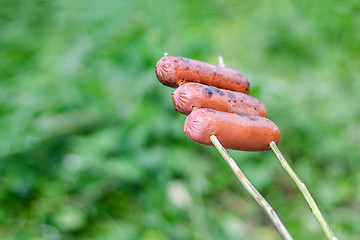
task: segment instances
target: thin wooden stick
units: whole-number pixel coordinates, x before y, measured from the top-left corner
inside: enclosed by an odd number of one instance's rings
[[[225,67],[224,61],[222,56],[218,56],[219,66],[221,67]]]
[[[236,163],[228,153],[219,141],[215,135],[211,135],[210,138],[211,141],[224,159],[230,167],[238,179],[248,192],[257,202],[264,211],[268,216],[283,239],[287,240],[291,240],[293,239],[272,207],[250,182],[243,173]]]
[[[274,141],[272,141],[269,145],[273,151],[283,167],[300,190],[313,214],[321,226],[325,234],[329,240],[337,240],[337,238],[334,234],[322,215],[314,200],[305,185],[290,166],[278,148]]]

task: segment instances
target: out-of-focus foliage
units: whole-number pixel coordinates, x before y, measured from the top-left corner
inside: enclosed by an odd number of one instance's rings
[[[360,3],[354,0],[338,1],[201,1],[89,0],[85,1],[55,0],[1,0],[0,5],[0,213],[0,239],[146,239],[150,240],[177,239],[280,239],[278,235],[263,212],[244,190],[215,150],[192,142],[183,133],[184,117],[173,110],[170,94],[173,90],[160,85],[155,76],[153,68],[164,52],[214,63],[221,54],[227,66],[243,72],[250,79],[252,95],[264,101],[270,117],[280,127],[282,134],[280,148],[308,187],[339,239],[357,239],[360,234],[360,151],[360,57]],[[325,239],[324,235],[308,209],[304,200],[271,152],[251,153],[230,151],[243,171],[273,206],[295,239]]]

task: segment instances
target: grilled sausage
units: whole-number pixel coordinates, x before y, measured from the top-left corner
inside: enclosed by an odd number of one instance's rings
[[[267,112],[264,104],[257,99],[243,93],[240,93],[228,90],[222,90],[218,88],[197,83],[184,83],[174,91],[172,95],[172,98],[175,109],[181,113],[188,115],[192,111],[193,107],[203,108],[207,108],[220,111],[232,113],[240,113],[245,115],[266,117]]]
[[[249,92],[249,83],[244,75],[231,69],[214,65],[208,63],[190,59],[176,56],[166,56],[159,60],[155,68],[156,75],[160,82],[171,87],[178,87],[180,83],[193,82],[202,83],[206,85],[212,85],[219,88],[231,90],[248,94]]]
[[[269,119],[258,116],[249,116],[240,114],[228,113],[213,110],[204,108],[192,111],[186,118],[184,127],[184,131],[188,138],[196,142],[207,145],[212,145],[210,138],[211,135],[216,135],[219,140],[223,145],[226,148],[245,151],[265,151],[270,150],[269,143],[274,140],[277,145],[279,142],[281,137],[279,128],[271,121]]]

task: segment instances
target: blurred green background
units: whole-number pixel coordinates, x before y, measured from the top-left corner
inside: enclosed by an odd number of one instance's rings
[[[0,7],[0,235],[1,239],[143,239],[151,240],[182,239],[228,240],[237,239],[281,239],[260,208],[242,187],[215,149],[192,142],[183,133],[184,116],[174,111],[170,94],[174,90],[159,84],[154,73],[155,64],[165,52],[216,64],[218,55],[222,55],[226,65],[247,75],[251,85],[251,94],[265,103],[269,116],[281,129],[282,137],[279,147],[295,170],[306,183],[323,214],[339,239],[358,239],[360,234],[360,112],[359,104],[360,77],[360,2],[355,0],[337,1],[272,1],[208,1],[82,0],[0,0]],[[254,153],[230,151],[243,171],[271,204],[295,239],[326,239],[299,192],[283,170],[272,152]]]

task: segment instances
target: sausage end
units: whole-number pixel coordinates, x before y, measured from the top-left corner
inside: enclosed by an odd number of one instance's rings
[[[172,61],[173,56],[168,56],[161,58],[157,63],[155,68],[155,72],[158,79],[161,83],[167,86],[176,88],[177,87],[178,87],[176,72],[174,67],[174,63]]]

